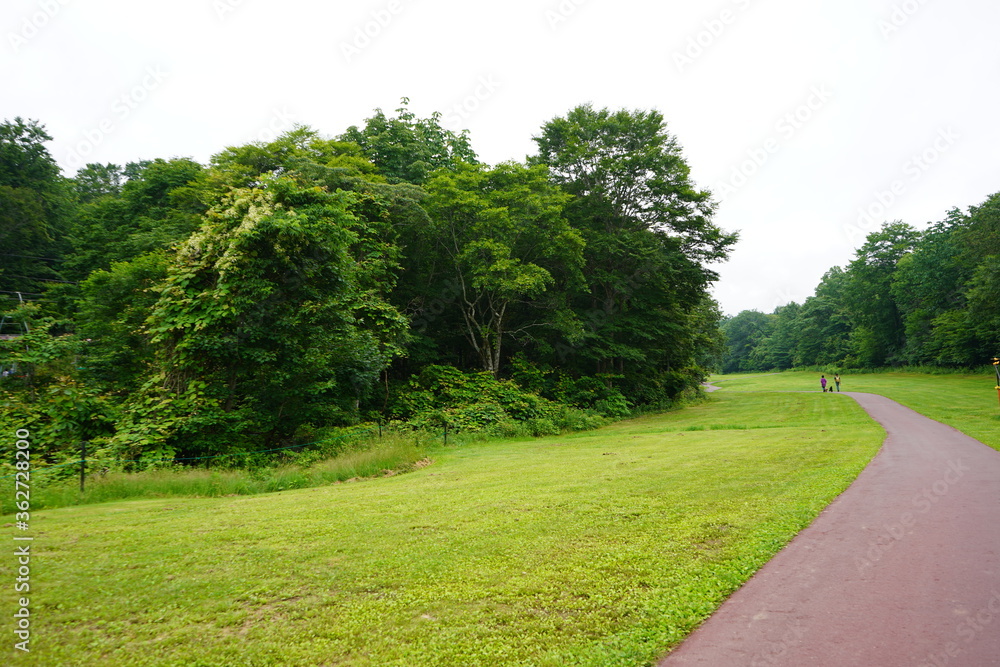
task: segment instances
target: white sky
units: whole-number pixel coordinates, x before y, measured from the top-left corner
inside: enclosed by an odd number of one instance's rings
[[[476,152],[490,164],[534,153],[532,138],[544,122],[588,101],[599,107],[659,109],[683,148],[697,185],[714,190],[720,203],[715,222],[743,237],[729,262],[722,264],[715,294],[728,315],[750,307],[764,311],[811,294],[826,269],[847,263],[865,236],[885,220],[901,219],[921,228],[956,206],[965,209],[1000,189],[998,103],[1000,99],[1000,4],[993,0],[733,0],[657,3],[634,0],[508,0],[500,4],[453,0],[386,0],[318,3],[299,0],[177,0],[153,3],[118,0],[5,0],[0,10],[0,118],[26,117],[40,120],[55,139],[49,148],[70,176],[80,164],[188,156],[204,163],[224,147],[264,138],[299,121],[331,137],[364,120],[378,106],[391,113],[405,95],[419,117],[440,110],[451,129],[469,128]],[[859,221],[859,208],[875,214]]]

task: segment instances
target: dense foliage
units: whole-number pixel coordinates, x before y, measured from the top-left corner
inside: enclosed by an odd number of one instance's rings
[[[147,465],[303,445],[321,438],[325,430],[377,419],[405,421],[413,425],[534,434],[589,427],[642,406],[663,407],[694,391],[721,350],[720,314],[706,290],[716,278],[708,264],[725,258],[736,239],[713,225],[711,195],[694,187],[678,144],[658,112],[597,110],[585,105],[545,124],[536,138],[539,153],[523,163],[480,164],[467,136],[441,128],[438,115],[418,119],[405,105],[392,116],[381,111],[332,140],[299,126],[271,142],[225,148],[205,166],[187,158],[86,166],[71,178],[63,176],[44,145],[51,139],[39,123],[18,119],[0,125],[0,290],[5,302],[0,350],[0,419],[4,428],[30,428],[50,464],[73,459],[80,440],[92,441],[92,457]]]
[[[859,368],[912,365],[958,368],[985,365],[1000,352],[1000,304],[996,297],[1000,288],[1000,192],[966,211],[952,209],[945,218],[920,231],[900,221],[888,222],[869,236],[847,268],[834,267],[823,278],[815,293],[802,304],[791,303],[768,314],[748,310],[726,320],[722,327],[728,338],[728,350],[721,367],[727,372],[752,371],[815,366]]]

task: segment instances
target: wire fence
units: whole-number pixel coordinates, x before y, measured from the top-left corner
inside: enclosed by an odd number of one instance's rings
[[[110,463],[154,463],[168,461],[174,463],[224,458],[234,458],[250,456],[255,454],[272,453],[285,450],[305,448],[310,446],[335,442],[346,438],[371,435],[377,432],[381,435],[382,429],[371,428],[320,440],[295,445],[244,452],[222,454],[194,457],[164,457],[152,459],[99,459],[103,462]],[[86,464],[88,459],[81,458],[77,460],[37,468],[32,467],[31,474],[37,474],[69,466]],[[16,472],[9,475],[0,476],[0,480],[16,477]]]

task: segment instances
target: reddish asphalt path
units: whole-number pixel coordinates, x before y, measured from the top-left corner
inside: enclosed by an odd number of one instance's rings
[[[659,663],[661,667],[700,665],[715,667],[759,666],[916,667],[981,667],[1000,664],[1000,453],[952,428],[929,419],[882,396],[848,392],[889,434],[881,450],[855,482],[683,643]]]

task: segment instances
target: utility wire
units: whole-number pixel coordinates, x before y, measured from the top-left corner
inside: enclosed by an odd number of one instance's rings
[[[274,452],[297,448],[302,448],[313,445],[331,442],[354,435],[365,435],[375,433],[375,428],[351,434],[347,434],[323,440],[277,448],[260,450],[256,451],[196,457],[184,457],[180,458],[170,457],[164,457],[157,459],[102,459],[102,462],[120,463],[139,462],[152,463],[166,461],[172,462],[202,460],[231,457],[249,456],[253,454]],[[42,467],[32,468],[31,473],[38,473],[62,467],[84,463],[83,459]],[[0,479],[6,479],[17,475],[13,474],[0,477]]]
[[[13,257],[34,259],[48,261],[53,261],[58,262],[65,261],[65,259],[49,258],[40,257],[36,256],[32,256],[10,253],[0,253],[0,256]]]

